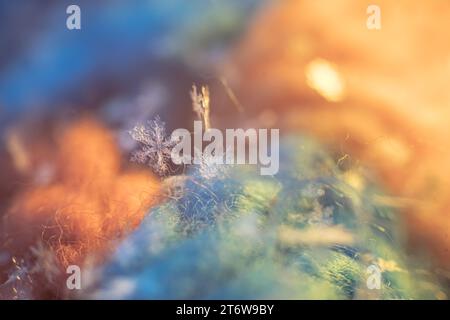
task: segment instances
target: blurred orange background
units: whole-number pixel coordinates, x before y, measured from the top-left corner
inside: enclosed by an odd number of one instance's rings
[[[366,11],[371,2],[354,0],[333,1],[319,0],[311,1],[289,0],[276,2],[264,10],[254,19],[247,32],[223,67],[223,76],[240,103],[253,118],[249,125],[280,127],[283,132],[300,130],[320,139],[336,152],[337,158],[357,165],[362,164],[375,172],[381,184],[388,188],[392,196],[387,202],[394,207],[400,208],[411,229],[410,241],[416,249],[424,246],[425,250],[431,250],[440,263],[450,267],[449,245],[450,213],[450,65],[450,1],[375,1],[381,11],[381,30],[370,30],[365,26],[369,15]],[[220,119],[230,118],[227,107],[221,107]]]

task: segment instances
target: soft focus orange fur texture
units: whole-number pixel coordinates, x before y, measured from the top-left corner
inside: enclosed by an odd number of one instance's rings
[[[120,153],[110,132],[94,120],[83,119],[64,130],[60,136],[54,161],[55,172],[52,180],[49,184],[26,187],[13,201],[4,219],[3,229],[7,231],[5,243],[8,251],[17,259],[30,255],[30,249],[42,243],[45,249],[55,256],[56,262],[65,275],[65,267],[71,264],[82,266],[88,256],[93,256],[97,259],[103,258],[115,245],[121,239],[138,225],[150,207],[160,200],[159,183],[147,170],[122,170]],[[33,264],[42,262],[32,254],[28,263]],[[35,288],[36,297],[40,296],[39,288]],[[55,286],[65,286],[65,280]],[[36,279],[45,275],[37,273]]]
[[[381,8],[381,30],[375,31],[366,28],[368,2],[356,0],[331,1],[325,0],[288,0],[275,2],[258,15],[223,69],[223,75],[247,114],[254,117],[249,126],[269,126],[281,128],[282,132],[301,131],[319,138],[337,151],[340,158],[347,154],[346,160],[374,169],[381,181],[402,204],[404,215],[410,223],[412,243],[416,245],[426,244],[426,251],[431,252],[446,266],[450,268],[450,124],[450,42],[448,42],[450,1],[392,1],[382,0],[374,2]],[[333,65],[342,78],[345,86],[343,97],[330,102],[309,85],[306,71],[314,59],[323,59]],[[223,108],[222,120],[230,113],[228,108]]]

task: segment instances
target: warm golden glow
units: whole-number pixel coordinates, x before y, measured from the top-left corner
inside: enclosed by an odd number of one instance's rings
[[[311,1],[285,1],[277,2],[256,18],[235,54],[227,63],[228,68],[224,73],[236,81],[230,84],[245,106],[247,114],[254,112],[254,118],[263,119],[262,115],[271,111],[276,115],[270,126],[279,126],[284,132],[295,131],[315,137],[336,152],[336,162],[356,164],[368,169],[378,182],[389,194],[389,206],[396,208],[407,219],[409,230],[408,239],[412,247],[425,247],[440,262],[450,267],[450,113],[449,66],[450,42],[442,40],[448,38],[450,1],[378,0],[377,4],[382,10],[382,26],[380,30],[368,30],[365,21],[367,5],[357,0],[339,1],[315,0]],[[347,183],[357,188],[363,187],[354,177],[346,175]]]
[[[335,66],[326,60],[318,58],[312,61],[306,66],[306,70],[305,72],[307,80],[307,84],[316,91],[327,100],[331,102],[336,102],[340,101],[344,98],[345,92],[344,81],[340,74]]]

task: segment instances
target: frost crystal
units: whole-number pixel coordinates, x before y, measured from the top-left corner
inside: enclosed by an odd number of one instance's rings
[[[140,149],[136,151],[132,154],[131,161],[146,164],[152,168],[156,173],[162,176],[168,173],[170,166],[171,153],[172,149],[178,142],[166,137],[165,124],[158,116],[154,120],[148,121],[148,126],[138,125],[133,128],[130,132],[131,137],[141,145]]]
[[[230,165],[225,164],[226,156],[232,152],[228,149],[221,155],[213,155],[205,153],[201,154],[201,161],[198,168],[198,172],[203,178],[208,180],[215,178],[226,178]]]

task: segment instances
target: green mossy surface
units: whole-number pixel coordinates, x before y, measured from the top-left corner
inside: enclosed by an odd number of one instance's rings
[[[151,211],[138,230],[122,244],[109,264],[102,271],[103,279],[88,296],[100,298],[152,299],[157,298],[180,299],[251,299],[255,298],[294,299],[434,299],[443,293],[436,279],[427,267],[409,259],[405,253],[402,240],[403,226],[391,209],[376,204],[375,197],[381,193],[361,175],[362,187],[355,188],[350,185],[334,160],[315,143],[300,137],[283,139],[280,152],[280,172],[274,177],[260,176],[258,168],[247,166],[234,166],[229,169],[226,176],[213,179],[203,179],[195,169],[184,178],[183,192],[179,198],[169,200]],[[381,289],[369,289],[367,285],[368,274],[367,267],[374,265],[381,270]],[[125,292],[115,289],[114,284],[118,280],[128,282],[131,289]]]

